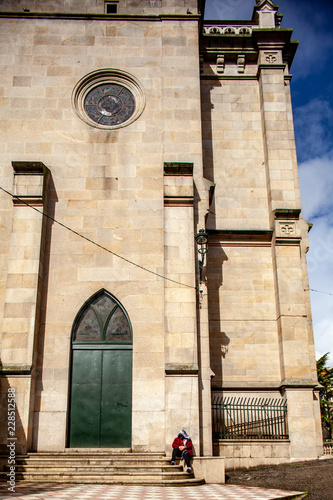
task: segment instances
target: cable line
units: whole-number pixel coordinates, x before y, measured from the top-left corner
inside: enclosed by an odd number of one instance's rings
[[[332,296],[333,296],[333,293],[323,291],[317,290],[310,288],[309,289],[309,290],[314,292],[326,294]]]
[[[147,272],[163,279],[185,287],[192,288],[197,290],[197,287],[180,282],[177,281],[155,272],[140,265],[118,254],[94,241],[81,234],[50,216],[44,212],[31,205],[24,200],[18,196],[14,195],[0,186],[0,189],[12,197],[18,200],[22,203],[54,222],[85,240],[100,248],[117,257],[143,270]]]

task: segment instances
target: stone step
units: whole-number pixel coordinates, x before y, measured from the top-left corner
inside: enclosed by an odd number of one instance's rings
[[[170,463],[170,459],[149,459],[141,457],[142,458],[116,457],[111,458],[109,457],[75,457],[68,457],[56,457],[52,459],[50,457],[33,457],[17,458],[16,463],[21,465],[28,464],[39,464],[46,467],[56,464],[62,464],[70,466],[80,464],[94,464],[104,466],[113,465],[126,466],[143,465],[147,467],[156,465],[165,466]]]
[[[183,468],[181,465],[177,466],[167,466],[169,465],[161,466],[142,466],[138,465],[134,466],[101,466],[99,464],[93,465],[94,464],[82,465],[81,464],[71,465],[61,464],[57,465],[53,464],[47,465],[47,472],[69,472],[73,473],[76,471],[82,471],[87,472],[91,471],[96,472],[102,469],[104,473],[147,473],[182,472]],[[29,463],[24,465],[16,464],[16,471],[21,472],[39,472],[46,469],[44,464],[33,465]]]
[[[200,479],[194,478],[192,473],[158,474],[154,475],[150,474],[145,474],[139,475],[135,473],[133,474],[92,474],[81,473],[69,474],[56,474],[47,472],[34,474],[16,472],[15,478],[16,482],[23,481],[42,483],[72,483],[89,484],[93,483],[102,484],[119,484],[142,485],[155,485],[178,486],[197,485],[204,484],[204,480]],[[0,473],[1,481],[6,481],[7,477],[4,473]]]
[[[189,486],[197,486],[205,484],[204,479],[200,479],[188,477],[185,479],[178,479],[174,480],[168,479],[146,478],[141,478],[130,476],[124,476],[121,478],[98,476],[86,476],[82,477],[76,476],[72,476],[68,478],[60,476],[51,480],[49,477],[35,479],[35,477],[16,477],[16,484],[18,485],[25,482],[51,483],[72,484],[99,484],[130,485],[137,486],[135,485],[146,486],[176,486],[180,487]],[[3,478],[1,481],[5,481]]]
[[[15,477],[16,481],[68,483],[97,484],[121,484],[144,485],[179,486],[195,485],[204,484],[204,480],[200,478],[195,478],[193,472],[189,474],[185,472],[182,463],[171,467],[169,458],[161,454],[119,452],[121,453],[111,453],[107,450],[96,450],[90,451],[79,449],[81,450],[67,450],[63,452],[56,452],[30,453],[16,457],[16,472]],[[3,471],[0,475],[0,481],[5,482],[8,478]]]
[[[159,459],[137,458],[113,457],[100,457],[82,456],[80,457],[57,457],[53,458],[49,457],[45,458],[36,457],[32,457],[16,458],[16,463],[24,464],[27,463],[32,463],[34,464],[39,463],[44,465],[53,464],[65,463],[72,464],[84,463],[88,464],[90,463],[101,464],[118,464],[122,466],[127,464],[131,465],[140,464],[147,466],[152,465],[169,465],[172,458],[164,459]]]
[[[102,471],[102,476],[111,478],[116,477],[132,477],[152,479],[183,479],[188,477],[192,478],[194,477],[193,473],[187,473],[182,471],[168,472],[163,473],[158,471],[132,471],[134,472],[126,471]],[[42,478],[47,477],[51,479],[62,477],[67,479],[74,476],[83,478],[86,476],[97,477],[101,477],[101,471],[86,471],[82,470],[74,471],[40,471],[36,472],[32,471],[16,471],[16,477],[24,477],[24,479],[31,478]],[[6,476],[6,472],[1,472],[0,476]]]
[[[101,456],[134,457],[142,457],[161,458],[165,458],[165,454],[161,453],[147,452],[132,452],[129,450],[121,450],[105,448],[99,449],[73,448],[69,448],[62,452],[28,452],[26,456],[54,457],[71,456]]]

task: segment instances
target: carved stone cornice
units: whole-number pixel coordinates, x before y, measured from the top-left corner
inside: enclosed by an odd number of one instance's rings
[[[278,245],[299,245],[301,241],[300,218],[301,209],[286,209],[281,208],[274,210],[274,214],[275,236],[275,243]]]
[[[221,24],[215,25],[217,24],[207,24],[203,26],[203,35],[220,36],[224,35],[227,36],[251,36],[252,32],[253,26],[249,24],[235,25],[225,24]]]
[[[252,21],[227,22],[211,21],[204,23],[200,41],[201,71],[201,78],[216,78],[220,79],[235,78],[257,78],[260,69],[273,67],[285,70],[287,63],[290,68],[299,42],[291,41],[292,29],[271,28],[267,29],[261,28]]]

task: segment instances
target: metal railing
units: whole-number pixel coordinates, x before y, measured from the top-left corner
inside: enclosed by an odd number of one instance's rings
[[[238,398],[230,397],[226,398],[215,396],[212,403],[213,439],[288,439],[287,420],[287,401],[283,399],[245,398]]]

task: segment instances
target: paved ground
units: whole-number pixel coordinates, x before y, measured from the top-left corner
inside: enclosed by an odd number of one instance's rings
[[[165,487],[102,485],[57,485],[53,484],[43,485],[29,484],[16,486],[16,493],[9,493],[6,487],[0,486],[0,499],[11,498],[26,500],[48,500],[52,499],[59,500],[163,500],[267,500],[300,498],[295,492],[247,487],[248,486],[222,485],[207,485],[192,487]]]
[[[208,485],[181,488],[173,487],[150,487],[140,486],[82,485],[37,484],[33,483],[17,484],[15,493],[9,492],[6,485],[0,483],[0,499],[14,498],[18,500],[119,500],[265,500],[301,498],[297,492],[307,492],[306,500],[333,500],[333,458],[331,459],[319,460],[274,466],[259,467],[251,469],[228,472],[225,485]]]
[[[246,485],[254,487],[273,488],[308,492],[306,496],[306,500],[333,500],[333,456],[332,458],[274,466],[259,467],[246,470],[240,470],[231,472],[227,472],[226,484],[240,485]]]

